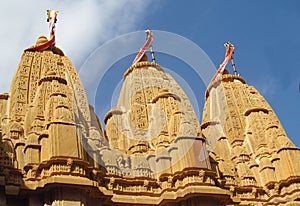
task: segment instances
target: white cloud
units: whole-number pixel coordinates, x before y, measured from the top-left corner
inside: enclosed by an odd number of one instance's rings
[[[46,9],[55,9],[59,11],[56,29],[56,40],[57,44],[71,60],[78,69],[88,54],[105,41],[123,33],[138,29],[136,25],[143,19],[146,8],[150,2],[137,0],[120,1],[98,0],[88,0],[84,1],[74,0],[55,0],[33,1],[35,0],[22,1],[10,0],[10,1],[0,1],[0,28],[1,26],[0,39],[1,46],[0,55],[0,93],[9,91],[10,84],[24,49],[33,45],[38,37],[42,35],[49,36],[48,26],[46,20]]]
[[[276,93],[277,90],[278,92],[278,87],[279,83],[275,77],[274,76],[266,75],[264,75],[262,80],[261,80],[255,84],[255,86],[262,96],[267,97],[273,97]]]

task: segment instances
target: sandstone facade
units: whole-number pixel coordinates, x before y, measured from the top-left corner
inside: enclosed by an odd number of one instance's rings
[[[82,84],[74,66],[61,50],[53,46],[41,52],[25,50],[12,82],[10,92],[0,95],[0,205],[55,206],[150,205],[279,205],[300,205],[300,150],[290,141],[271,107],[255,88],[248,85],[242,77],[225,72],[209,85],[210,94],[204,105],[202,124],[198,122],[196,115],[188,98],[176,81],[157,64],[144,59],[131,67],[124,73],[124,81],[117,106],[107,113],[104,119],[105,127],[102,127],[98,118],[89,104]],[[36,42],[43,41],[43,37]]]

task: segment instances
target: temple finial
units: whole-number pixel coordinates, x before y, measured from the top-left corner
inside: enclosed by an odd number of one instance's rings
[[[151,42],[150,46],[150,50],[152,62],[156,63],[154,53],[153,46]],[[146,30],[147,36],[147,40],[150,34],[152,35],[152,40],[153,42],[153,38],[152,31],[150,30]]]
[[[235,75],[237,75],[237,71],[233,56],[234,52],[234,46],[229,42],[226,42],[224,45],[227,49],[228,52],[228,50],[231,46],[233,49],[231,57],[231,63],[233,68],[234,74]],[[226,51],[226,53],[227,56],[227,52]]]
[[[234,75],[238,75],[237,72],[236,66],[234,60],[233,56],[232,58],[231,56],[231,61],[234,72]]]

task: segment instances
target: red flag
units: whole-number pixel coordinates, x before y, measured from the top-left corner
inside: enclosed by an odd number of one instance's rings
[[[153,35],[151,30],[146,30],[147,36],[146,42],[145,43],[142,48],[141,48],[139,52],[135,58],[132,64],[135,64],[140,61],[144,54],[146,53],[147,49],[151,46],[153,39]]]
[[[232,56],[234,52],[234,45],[233,45],[229,42],[227,42],[223,45],[227,48],[226,51],[225,58],[222,64],[221,64],[219,68],[213,77],[211,81],[211,82],[213,81],[224,71],[227,64],[232,58]],[[206,90],[206,99],[208,98],[209,94],[208,90]]]
[[[58,11],[54,10],[47,10],[48,19],[46,20],[49,22],[50,36],[50,40],[40,45],[31,47],[25,50],[26,51],[41,51],[45,50],[50,47],[50,46],[55,45],[55,24],[57,20],[57,17]]]

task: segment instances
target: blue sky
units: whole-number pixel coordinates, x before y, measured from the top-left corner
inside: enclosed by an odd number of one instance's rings
[[[300,20],[300,2],[294,1],[287,3],[280,1],[237,1],[178,1],[166,0],[164,1],[155,1],[147,8],[145,16],[138,29],[147,29],[167,31],[178,34],[191,40],[206,52],[216,67],[223,61],[225,52],[224,44],[227,40],[235,45],[235,52],[234,57],[238,72],[246,81],[249,85],[253,85],[267,100],[279,118],[288,135],[296,145],[300,146],[299,132],[300,114],[300,93],[299,89],[300,77],[300,50],[299,26]],[[190,68],[181,61],[166,55],[157,53],[156,58],[158,63],[176,72],[185,79],[196,94],[200,113],[200,122],[203,104],[205,87],[201,79],[196,79]],[[110,79],[110,85],[113,78],[122,79],[122,74],[130,64],[134,56],[130,56],[115,64],[107,75],[107,79]],[[100,118],[107,112],[108,108],[98,108],[106,97],[107,92],[111,86],[104,83],[99,88],[96,110],[99,114]],[[232,68],[229,64],[227,68],[232,72]],[[155,48],[155,35],[154,37],[154,50]]]
[[[235,45],[235,52],[234,57],[238,71],[248,84],[255,86],[266,99],[275,111],[288,135],[296,145],[300,146],[299,124],[300,120],[300,93],[299,89],[300,77],[299,67],[300,63],[300,40],[299,36],[300,14],[300,1],[260,0],[245,1],[231,0],[226,1],[220,0],[205,1],[201,0],[178,1],[166,0],[141,1],[137,0],[121,1],[100,1],[95,0],[79,1],[45,1],[36,4],[34,0],[28,0],[23,2],[13,1],[0,2],[0,15],[3,20],[0,24],[2,29],[0,41],[2,46],[0,69],[0,92],[7,92],[14,72],[24,48],[31,46],[39,35],[48,35],[48,28],[45,22],[47,9],[52,8],[59,10],[57,29],[57,44],[72,61],[77,69],[81,67],[87,57],[96,49],[109,40],[125,33],[148,29],[167,31],[180,35],[194,42],[205,51],[216,67],[223,61],[225,49],[223,45],[227,40]],[[157,53],[156,57],[159,64],[181,75],[193,90],[199,104],[200,117],[203,104],[205,87],[202,81],[196,78],[192,70],[183,62],[173,57],[163,54]],[[115,63],[107,74],[107,82],[99,87],[96,110],[102,120],[110,105],[105,98],[110,96],[103,91],[109,93],[105,86],[109,85],[113,79],[117,82],[121,80],[123,73],[130,64],[135,55],[131,55]],[[76,15],[79,11],[82,15]],[[155,47],[155,36],[153,46]]]
[[[241,1],[237,0],[221,1],[176,1],[168,0],[159,6],[156,6],[155,12],[150,12],[143,24],[152,29],[166,30],[183,36],[193,41],[203,49],[208,55],[216,66],[222,62],[224,57],[224,49],[223,45],[227,40],[235,45],[235,52],[234,57],[238,71],[248,84],[255,86],[266,99],[275,111],[287,133],[287,134],[298,147],[300,146],[300,136],[299,132],[300,116],[300,93],[299,89],[300,79],[300,34],[300,1],[276,1],[272,0],[258,1]]]

